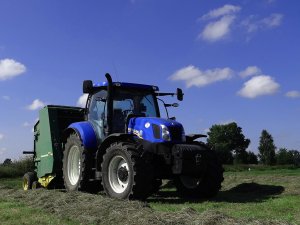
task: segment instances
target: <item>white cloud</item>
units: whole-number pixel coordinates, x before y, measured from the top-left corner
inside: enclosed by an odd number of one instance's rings
[[[85,108],[86,103],[88,95],[89,94],[82,94],[84,95],[80,96],[78,100],[76,105],[79,107]]]
[[[40,100],[39,99],[35,99],[31,104],[27,106],[28,111],[29,110],[33,110],[31,111],[36,110],[43,108],[46,104]]]
[[[261,23],[265,25],[267,27],[275,27],[281,25],[283,17],[283,15],[282,14],[274,13],[270,15],[270,16],[263,19],[262,19]]]
[[[4,139],[4,135],[0,133],[0,140],[3,140]]]
[[[233,27],[240,29],[246,29],[247,33],[252,33],[260,30],[264,30],[270,28],[274,28],[280,26],[282,23],[283,18],[283,14],[277,13],[273,13],[268,16],[264,18],[260,18],[256,15],[242,16],[245,18],[240,18],[239,26],[233,26],[236,25],[236,19],[239,12],[242,8],[240,6],[227,4],[219,8],[214,9],[203,15],[198,21],[208,21],[204,28],[197,37],[207,41],[214,42],[223,39],[231,33]],[[274,2],[274,0],[266,0],[270,3]]]
[[[227,67],[225,68],[217,68],[203,71],[196,67],[192,65],[183,68],[177,71],[172,75],[168,78],[174,81],[183,81],[187,84],[186,85],[188,88],[192,86],[202,87],[210,84],[216,82],[224,80],[228,80],[232,78],[234,73],[231,69]]]
[[[208,23],[205,27],[200,36],[202,39],[207,41],[214,42],[222,39],[227,36],[230,32],[230,28],[235,18],[235,16],[231,15],[225,15],[227,16],[223,16],[220,20],[213,22]]]
[[[240,76],[244,78],[247,77],[251,76],[260,75],[261,73],[261,69],[256,66],[248,66],[247,68],[239,73]]]
[[[11,100],[10,96],[2,96],[2,99],[7,101]]]
[[[244,87],[238,92],[238,95],[248,98],[255,98],[259,96],[267,95],[271,95],[276,93],[279,89],[280,85],[274,81],[274,79],[272,77],[264,75],[259,75],[261,76],[256,76],[252,78],[248,81],[244,83]]]
[[[283,14],[274,13],[269,16],[262,19],[257,19],[257,16],[253,15],[252,15],[242,21],[241,24],[244,28],[245,27],[248,33],[252,33],[257,31],[266,29],[267,28],[274,28],[281,25],[282,24],[283,16],[284,18]]]
[[[0,61],[0,81],[2,80],[6,80],[20,75],[23,74],[26,70],[26,66],[12,59],[3,59],[1,60]]]
[[[207,19],[211,20],[204,28],[202,32],[200,33],[199,37],[203,39],[204,40],[213,42],[216,41],[223,39],[225,37],[230,33],[231,27],[236,17],[236,13],[240,11],[242,7],[227,4],[221,7],[210,11],[206,14],[201,17],[202,20],[207,20]]]
[[[286,97],[293,98],[300,98],[300,92],[295,90],[291,91],[290,91],[285,94]]]
[[[257,31],[259,27],[259,23],[258,21],[254,21],[256,16],[254,15],[250,15],[250,16],[242,21],[241,24],[246,30],[249,34],[250,33]]]
[[[227,4],[224,6],[210,11],[206,14],[201,17],[201,19],[211,19],[220,17],[225,15],[232,14],[236,13],[236,12],[240,11],[241,7]]]

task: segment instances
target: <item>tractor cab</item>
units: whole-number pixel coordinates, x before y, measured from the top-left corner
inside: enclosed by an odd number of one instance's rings
[[[120,133],[132,133],[143,139],[143,133],[153,142],[153,136],[152,138],[147,129],[151,126],[165,127],[171,123],[160,118],[160,113],[157,100],[157,96],[171,95],[175,95],[175,93],[158,93],[159,90],[157,86],[139,84],[115,82],[110,82],[109,76],[107,82],[98,83],[94,84],[90,81],[84,81],[83,86],[83,92],[89,94],[86,106],[86,120],[92,124],[99,143],[101,143],[105,138],[111,134]],[[181,90],[179,89],[178,99],[181,100],[183,95]],[[173,121],[171,124],[176,125],[180,124]],[[169,104],[163,104],[167,107],[173,105]],[[154,134],[160,137],[160,134]],[[136,129],[137,126],[140,129]]]
[[[113,85],[115,86],[114,93],[112,99],[113,103],[111,113],[112,111],[112,133],[127,133],[128,131],[127,126],[130,118],[137,117],[160,117],[157,101],[156,100],[154,91],[152,86],[144,85],[138,85],[136,88],[134,84],[120,83],[114,83]],[[106,137],[105,132],[107,129],[108,108],[107,103],[107,91],[105,85],[94,84],[95,92],[90,93],[87,104],[87,120],[92,123],[95,130],[97,134],[97,138],[101,141]]]

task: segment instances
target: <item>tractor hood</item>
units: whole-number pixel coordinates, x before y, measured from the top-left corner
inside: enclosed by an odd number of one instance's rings
[[[150,142],[165,142],[180,143],[185,142],[185,133],[183,127],[180,123],[173,120],[153,117],[136,117],[130,119],[128,125],[128,133],[134,134],[140,138],[146,140]]]

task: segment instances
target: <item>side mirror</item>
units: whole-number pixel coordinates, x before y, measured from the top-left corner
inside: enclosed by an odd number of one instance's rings
[[[84,93],[88,94],[92,92],[93,88],[93,82],[90,80],[84,80],[83,83],[83,93]]]
[[[177,93],[176,91],[177,99],[180,101],[184,100],[183,99],[184,92],[183,94],[182,89],[178,88],[177,89]]]

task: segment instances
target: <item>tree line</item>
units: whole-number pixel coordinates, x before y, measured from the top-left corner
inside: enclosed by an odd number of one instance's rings
[[[274,140],[271,134],[266,130],[262,130],[259,142],[258,152],[257,156],[254,152],[246,151],[250,143],[250,139],[247,139],[242,132],[242,128],[238,126],[235,122],[222,125],[214,125],[209,129],[207,143],[210,147],[216,151],[219,157],[223,164],[256,164],[260,163],[266,165],[292,165],[300,166],[300,152],[296,150],[289,150],[285,148],[281,148],[277,149],[274,143]]]
[[[279,148],[277,151],[272,135],[266,130],[262,130],[259,143],[258,152],[257,156],[254,152],[246,151],[250,143],[250,139],[246,138],[242,132],[242,128],[238,126],[235,122],[226,124],[222,125],[214,125],[209,129],[207,142],[208,146],[215,150],[223,164],[256,164],[260,163],[266,165],[292,165],[300,166],[300,152],[296,150],[289,150],[285,148]],[[30,164],[30,160],[31,159],[27,158],[18,162],[14,162],[20,167]],[[9,166],[14,164],[11,159],[5,159],[3,163],[0,163],[0,171],[1,167]]]

